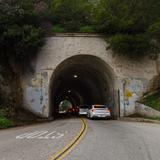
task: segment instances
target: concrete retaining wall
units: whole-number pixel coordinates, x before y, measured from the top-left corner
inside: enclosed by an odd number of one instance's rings
[[[145,116],[152,117],[160,117],[160,111],[158,111],[152,108],[138,102],[136,102],[136,113],[138,113]]]

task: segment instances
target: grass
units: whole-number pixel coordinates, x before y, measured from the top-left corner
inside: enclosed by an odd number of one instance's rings
[[[95,31],[93,27],[91,26],[85,26],[81,27],[79,32],[82,33],[94,33]]]
[[[156,120],[160,121],[160,117],[148,117],[148,119]]]
[[[13,122],[8,118],[7,118],[6,114],[7,116],[7,109],[5,108],[6,109],[2,108],[0,110],[0,129],[4,128],[8,128],[12,126],[13,126]]]
[[[67,28],[63,27],[60,25],[54,25],[52,29],[52,32],[55,33],[64,33],[69,32]],[[83,26],[79,28],[79,32],[77,29],[77,32],[82,33],[95,33],[95,31],[93,27],[91,26],[90,26],[86,25],[88,26]]]
[[[10,106],[9,107],[5,106],[0,106],[0,129],[19,126],[30,124],[31,124],[39,122],[47,121],[48,119],[37,117],[39,116],[36,116],[31,112],[22,108],[17,108]]]
[[[55,25],[52,29],[52,32],[55,33],[64,33],[65,31],[65,29],[59,25]]]
[[[146,97],[142,100],[142,104],[143,103],[147,106],[151,107],[156,110],[160,111],[160,91],[157,91],[157,92]]]
[[[6,116],[0,115],[0,128],[7,128],[13,126],[13,125],[12,121],[5,117]]]

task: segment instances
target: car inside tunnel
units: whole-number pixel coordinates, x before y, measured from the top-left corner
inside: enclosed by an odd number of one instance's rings
[[[99,58],[95,56],[87,55],[78,55],[69,58],[65,60],[57,66],[56,70],[54,72],[50,81],[50,111],[53,117],[56,118],[59,116],[60,110],[63,110],[62,103],[64,106],[65,102],[65,101],[70,103],[70,105],[67,105],[74,108],[80,105],[87,104],[87,105],[98,104],[102,104],[107,106],[111,109],[112,115],[115,115],[115,111],[114,84],[114,75],[112,70],[104,61]]]

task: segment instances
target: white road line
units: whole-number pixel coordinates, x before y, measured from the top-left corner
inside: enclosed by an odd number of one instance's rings
[[[52,137],[48,137],[54,133],[56,132],[54,131],[48,134],[44,137],[37,137],[40,139],[48,139]],[[54,136],[53,136],[54,138],[56,137]]]
[[[35,131],[37,132],[33,132],[33,134],[31,134],[23,138],[27,138],[27,139],[31,138],[31,137],[36,135],[44,131]]]
[[[62,133],[57,133],[58,137],[55,138],[58,139],[64,136],[64,134]]]
[[[28,138],[26,139],[31,139],[38,138],[38,137],[43,135],[49,132],[47,131],[41,131],[41,132],[33,136],[26,137]]]
[[[30,133],[26,133],[16,136],[16,139],[59,139],[63,137],[63,136],[69,132],[66,131],[62,132],[64,133],[60,132],[52,131],[53,132],[45,131],[37,131]]]
[[[23,139],[29,136],[34,135],[39,133],[41,131],[36,131],[32,133],[25,133],[16,137],[16,139]]]

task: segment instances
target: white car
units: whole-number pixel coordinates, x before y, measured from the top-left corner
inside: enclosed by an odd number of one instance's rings
[[[90,105],[80,105],[79,108],[79,115],[87,115],[88,110],[89,106]]]
[[[93,106],[89,107],[89,109],[87,113],[87,117],[90,118],[110,118],[111,117],[111,113],[107,106],[105,105],[91,105]]]

